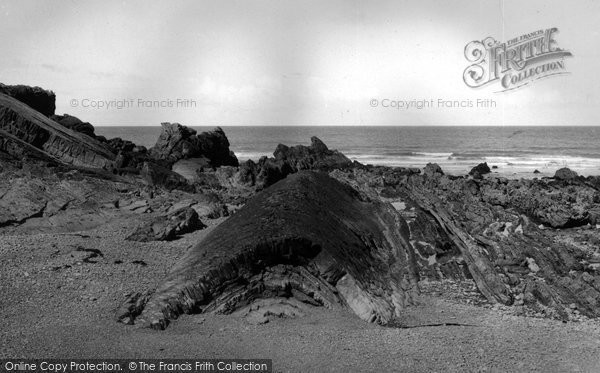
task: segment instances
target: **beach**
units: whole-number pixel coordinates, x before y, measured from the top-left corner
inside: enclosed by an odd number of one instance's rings
[[[518,316],[508,308],[494,308],[491,304],[475,305],[469,303],[482,300],[480,295],[467,295],[454,283],[448,283],[440,295],[424,294],[417,306],[407,309],[404,320],[406,326],[444,323],[465,325],[427,326],[404,329],[369,324],[345,312],[333,312],[316,307],[302,318],[273,318],[267,324],[253,325],[243,318],[230,315],[184,315],[165,331],[159,331],[120,324],[115,321],[114,312],[125,294],[155,286],[188,247],[202,238],[214,227],[188,235],[171,243],[132,244],[122,238],[134,221],[129,215],[104,226],[80,233],[17,235],[2,236],[0,249],[2,284],[1,316],[4,321],[0,358],[20,359],[33,358],[127,358],[136,360],[179,358],[188,359],[225,358],[272,359],[275,372],[411,371],[415,372],[512,371],[562,372],[567,371],[594,372],[599,365],[600,325],[597,321],[570,322]],[[100,249],[104,256],[96,263],[75,264],[77,260],[68,253],[78,246]],[[53,266],[72,264],[71,268],[52,270]],[[142,258],[148,265],[142,266],[130,263]]]

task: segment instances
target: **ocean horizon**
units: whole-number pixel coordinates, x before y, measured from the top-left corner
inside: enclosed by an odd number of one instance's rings
[[[465,174],[478,163],[487,162],[500,175],[518,177],[552,176],[558,168],[567,167],[583,175],[600,175],[600,127],[588,126],[568,127],[564,126],[485,126],[481,127],[467,126],[222,126],[231,144],[231,149],[241,162],[248,159],[257,160],[263,156],[271,156],[278,144],[288,145],[309,144],[311,136],[317,136],[331,149],[337,149],[353,160],[366,164],[400,167],[423,167],[428,163],[437,163],[449,174]],[[149,148],[154,145],[161,131],[161,126],[96,126],[96,133],[108,138],[119,137]],[[215,126],[189,126],[199,132],[211,130]]]

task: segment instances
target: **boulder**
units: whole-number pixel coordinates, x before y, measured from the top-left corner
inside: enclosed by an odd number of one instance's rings
[[[177,123],[161,123],[162,131],[156,144],[149,151],[150,155],[154,158],[174,163],[181,159],[205,157],[210,160],[211,166],[216,167],[225,165],[234,166],[238,166],[238,161],[234,154],[229,149],[230,144],[223,130],[218,127],[213,131],[197,134],[195,130]]]
[[[411,245],[408,240],[408,227],[391,205],[363,198],[358,192],[323,173],[303,171],[290,176],[258,194],[227,220],[218,226],[181,258],[143,308],[117,315],[118,319],[134,320],[135,324],[161,329],[182,313],[210,312],[228,314],[244,307],[261,298],[294,298],[304,303],[311,303],[329,308],[351,311],[365,321],[386,324],[401,312],[403,308],[413,303],[413,298],[418,292],[418,279]]]
[[[469,173],[469,175],[473,176],[474,178],[478,178],[483,175],[491,172],[491,170],[487,164],[487,162],[485,162],[477,165],[478,166],[473,167]]]
[[[436,163],[428,163],[425,167],[423,171],[423,174],[430,177],[439,176],[444,175],[444,173],[440,166]]]
[[[574,171],[570,170],[570,169],[565,167],[556,171],[555,175],[554,176],[555,179],[560,180],[567,181],[576,179],[579,175]]]
[[[54,115],[56,106],[55,105],[56,97],[54,92],[43,89],[39,87],[33,87],[22,85],[5,85],[0,82],[0,93],[2,93],[12,97],[19,101],[24,103],[39,112],[48,117]]]
[[[206,227],[200,220],[197,212],[192,207],[186,207],[175,211],[164,216],[158,217],[147,223],[137,228],[125,238],[126,240],[143,242],[154,241],[167,241],[175,239],[180,235],[193,232]]]

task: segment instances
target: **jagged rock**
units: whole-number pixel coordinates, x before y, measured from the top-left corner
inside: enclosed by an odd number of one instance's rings
[[[82,122],[79,118],[66,114],[61,115],[53,115],[49,118],[64,126],[73,130],[84,134],[93,138],[95,138],[94,127],[88,122]]]
[[[143,242],[154,241],[167,241],[175,239],[177,236],[195,231],[207,227],[200,220],[197,212],[192,207],[187,207],[175,211],[164,216],[158,217],[147,223],[137,228],[130,234],[126,238],[126,240]]]
[[[386,324],[406,306],[412,303],[414,294],[418,292],[414,258],[411,246],[407,239],[408,227],[391,205],[364,199],[354,190],[320,172],[300,172],[285,179],[258,194],[234,215],[213,230],[181,259],[147,303],[139,315],[130,312],[118,318],[135,318],[135,323],[156,328],[165,328],[168,322],[183,313],[198,312],[230,313],[251,303],[258,298],[293,297],[293,290],[304,294],[300,298],[312,298],[316,303],[327,307],[351,310],[364,320]]]
[[[235,176],[235,181],[238,185],[250,187],[254,186],[256,183],[257,171],[257,166],[254,161],[248,160],[241,164],[238,172]]]
[[[55,105],[56,97],[54,92],[43,89],[39,87],[33,87],[22,85],[15,85],[11,86],[0,83],[0,93],[2,93],[12,97],[19,101],[24,103],[39,112],[48,117],[54,115],[55,111]]]
[[[0,150],[18,157],[29,155],[38,159],[44,159],[61,163],[67,165],[94,168],[104,168],[109,169],[113,167],[116,156],[105,146],[96,140],[58,124],[21,102],[4,94],[0,94]]]
[[[475,178],[481,178],[482,175],[487,174],[491,172],[491,170],[487,164],[487,162],[486,162],[476,165],[478,166],[473,167],[469,173],[469,175],[473,176]]]
[[[290,163],[283,160],[277,160],[272,158],[262,157],[260,158],[257,169],[259,171],[255,177],[257,186],[264,188],[269,186],[286,177],[286,176],[295,172]]]
[[[153,157],[173,163],[181,159],[205,157],[210,160],[212,166],[215,167],[226,165],[233,166],[238,166],[238,161],[234,154],[229,149],[230,144],[223,130],[219,127],[212,131],[197,134],[195,130],[181,125],[177,123],[162,123],[162,132],[156,144],[149,151]]]
[[[430,177],[433,177],[437,175],[444,175],[444,173],[440,166],[436,163],[428,163],[425,167],[423,171],[423,174]]]
[[[353,164],[346,156],[336,150],[329,150],[327,146],[319,139],[313,136],[311,139],[311,145],[307,147],[306,146],[298,145],[292,147],[288,147],[282,144],[278,145],[274,153],[274,157],[276,161],[283,161],[288,163],[294,172],[302,170],[321,170],[326,171],[349,167]]]
[[[575,171],[573,171],[568,168],[564,167],[556,171],[554,178],[558,180],[562,180],[566,181],[575,179],[579,176],[578,175]]]
[[[330,150],[321,140],[316,137],[311,137],[311,146],[298,145],[291,147],[281,144],[279,144],[274,152],[274,158],[261,157],[257,165],[251,164],[246,164],[239,172],[244,174],[237,177],[240,179],[246,180],[246,184],[254,184],[260,188],[265,188],[284,178],[288,175],[303,170],[312,170],[327,171],[352,167],[355,165],[345,156],[336,150]]]
[[[435,178],[412,175],[399,184],[385,186],[371,181],[375,176],[361,169],[354,169],[352,175],[340,172],[332,173],[337,178],[358,187],[367,194],[369,189],[394,201],[400,201],[415,210],[409,219],[410,239],[418,252],[417,266],[422,276],[435,279],[441,278],[460,279],[465,276],[463,262],[468,268],[468,276],[472,276],[482,294],[490,301],[508,305],[519,304],[551,317],[568,319],[567,305],[576,304],[581,313],[589,317],[600,317],[600,277],[597,272],[586,269],[580,258],[588,258],[590,254],[582,243],[569,244],[573,239],[561,239],[556,230],[537,228],[547,225],[557,228],[583,226],[591,220],[592,211],[598,211],[600,199],[594,183],[576,180],[568,185],[550,179],[528,180],[486,179],[477,182],[468,179],[443,176]],[[564,235],[577,235],[569,229]]]
[[[542,173],[538,170],[536,169],[532,172],[535,174],[539,174]]]

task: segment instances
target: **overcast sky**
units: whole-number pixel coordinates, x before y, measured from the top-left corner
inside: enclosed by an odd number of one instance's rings
[[[600,1],[421,1],[280,1],[56,1],[0,0],[0,34],[3,40],[0,61],[1,83],[37,85],[57,92],[57,113],[70,113],[96,125],[158,125],[162,120],[192,125],[600,125],[599,31]],[[500,86],[471,89],[464,84],[462,74],[469,64],[463,54],[467,42],[492,36],[501,41],[549,27],[558,27],[557,43],[574,54],[564,62],[571,74],[543,79],[513,92],[495,93]],[[371,106],[370,100],[463,100],[494,99],[497,108],[431,108],[403,110]],[[81,106],[87,102],[134,99],[133,107],[102,109]],[[139,100],[174,100],[174,108],[138,108]],[[196,101],[195,107],[177,107],[176,99]]]

